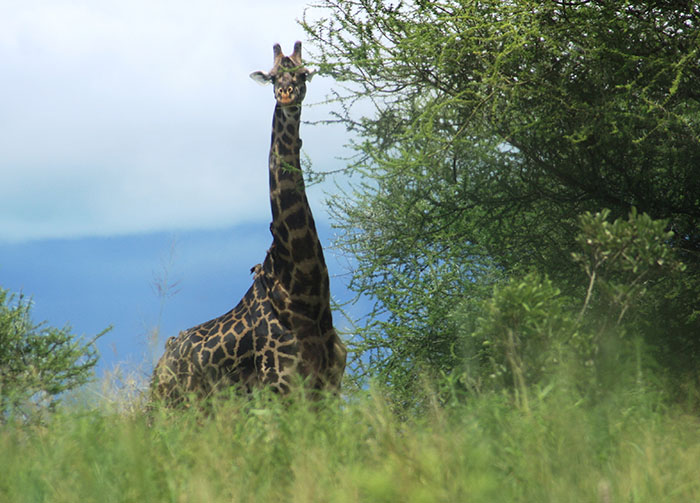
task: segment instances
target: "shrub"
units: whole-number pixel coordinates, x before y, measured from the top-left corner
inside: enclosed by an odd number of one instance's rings
[[[110,329],[104,330],[89,341],[85,341],[73,334],[69,325],[61,329],[49,326],[44,322],[36,323],[31,320],[32,301],[21,295],[17,296],[0,287],[0,423],[11,417],[27,420],[38,418],[42,412],[54,409],[62,393],[88,382],[98,358],[94,342]]]

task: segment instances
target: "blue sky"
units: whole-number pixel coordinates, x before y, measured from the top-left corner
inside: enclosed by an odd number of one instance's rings
[[[273,42],[280,42],[287,53],[304,33],[295,21],[304,15],[305,1],[238,2],[205,0],[199,2],[114,0],[100,1],[51,0],[15,2],[0,0],[0,273],[0,286],[33,296],[35,318],[59,327],[70,323],[77,334],[91,335],[112,324],[115,329],[100,340],[101,371],[123,361],[139,362],[149,358],[146,335],[158,322],[161,304],[151,285],[165,265],[179,292],[163,304],[159,356],[164,338],[233,308],[250,284],[249,268],[262,260],[270,243],[267,162],[273,101],[271,89],[259,86],[247,77],[251,71],[270,68]],[[341,127],[302,125],[305,152],[319,171],[341,168],[346,134]],[[341,302],[350,299],[343,280],[344,260],[328,248],[333,235],[323,201],[329,196],[322,186],[312,186],[308,192],[328,258],[333,296]],[[333,83],[319,76],[310,85],[303,117],[307,120],[326,119],[333,105],[307,106],[324,100]]]

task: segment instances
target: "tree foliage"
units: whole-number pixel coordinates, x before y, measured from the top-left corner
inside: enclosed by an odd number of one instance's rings
[[[589,281],[585,299],[579,318],[583,315],[590,302],[594,287],[598,283],[602,293],[600,299],[608,311],[615,312],[615,322],[618,326],[632,305],[638,305],[647,291],[648,286],[657,282],[661,274],[666,274],[685,271],[686,266],[675,257],[674,250],[667,245],[673,239],[673,232],[664,230],[669,226],[665,220],[653,220],[646,214],[639,215],[634,207],[627,220],[619,219],[613,222],[606,221],[610,211],[606,209],[596,214],[586,213],[579,218],[581,231],[576,240],[582,252],[571,254],[574,260],[582,264]]]
[[[68,326],[61,329],[33,322],[31,318],[31,302],[22,295],[18,297],[0,288],[0,422],[11,416],[26,419],[36,418],[38,413],[55,408],[62,393],[86,383],[90,378],[98,357],[94,343],[106,330],[90,341],[85,342],[76,337]]]
[[[320,69],[340,82],[338,118],[353,134],[357,156],[351,170],[362,178],[345,196],[332,201],[341,234],[338,245],[357,260],[351,287],[375,300],[375,309],[360,334],[360,349],[370,351],[370,366],[395,385],[414,380],[416,367],[446,370],[456,365],[455,329],[448,314],[464,301],[489,298],[490,285],[506,276],[522,276],[534,268],[553,280],[566,295],[585,296],[590,273],[575,266],[571,254],[578,251],[579,215],[607,208],[613,220],[626,216],[633,207],[655,221],[662,220],[669,235],[664,240],[687,266],[685,274],[670,285],[667,277],[643,278],[627,292],[621,278],[616,298],[623,304],[643,289],[653,294],[645,296],[643,329],[668,364],[688,370],[695,368],[700,351],[697,299],[700,295],[700,113],[700,6],[695,2],[492,0],[418,0],[411,2],[387,2],[379,0],[325,0],[314,12],[317,21],[304,24],[315,43]]]
[[[472,336],[480,342],[488,362],[486,372],[469,375],[476,383],[487,375],[490,380],[506,378],[505,382],[500,382],[498,387],[511,387],[515,392],[516,400],[525,410],[529,410],[528,384],[539,382],[551,367],[562,361],[564,349],[577,334],[576,325],[566,308],[567,300],[561,295],[561,291],[547,278],[542,278],[536,273],[531,273],[522,278],[514,278],[505,284],[496,288],[491,299],[484,303],[484,311]]]
[[[579,391],[601,384],[602,375],[612,367],[617,367],[615,374],[619,377],[631,354],[638,360],[641,356],[637,350],[642,341],[638,328],[639,310],[647,293],[645,285],[655,277],[666,276],[673,277],[684,272],[685,266],[676,257],[675,252],[666,242],[673,234],[664,230],[665,222],[652,220],[648,215],[631,211],[627,219],[608,220],[609,211],[605,209],[598,213],[581,215],[577,240],[581,251],[572,255],[586,272],[589,280],[585,294],[578,297],[567,296],[548,278],[534,271],[522,277],[515,277],[495,287],[492,296],[482,303],[475,330],[461,330],[468,343],[468,359],[458,375],[462,386],[480,391],[484,389],[513,389],[518,405],[528,410],[528,386],[533,385],[545,386],[564,369],[577,375]],[[457,309],[455,315],[458,323],[463,324],[469,317]],[[639,363],[637,373],[643,372]]]

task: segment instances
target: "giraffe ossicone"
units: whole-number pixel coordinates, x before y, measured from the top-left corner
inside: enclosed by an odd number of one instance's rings
[[[301,42],[296,42],[292,54],[285,57],[278,43],[273,46],[273,68],[268,72],[253,72],[250,77],[259,82],[273,84],[275,102],[269,158],[269,179],[272,220],[270,227],[273,240],[263,262],[252,268],[253,284],[237,305],[224,315],[181,332],[167,341],[164,353],[154,369],[151,387],[152,397],[172,407],[186,402],[189,396],[204,398],[223,388],[235,387],[245,392],[258,387],[269,387],[282,394],[289,392],[294,382],[300,379],[311,389],[339,392],[346,361],[346,348],[334,329],[331,310],[328,271],[306,194],[299,156],[301,141],[299,134],[301,106],[306,94],[306,84],[314,74],[302,64]]]

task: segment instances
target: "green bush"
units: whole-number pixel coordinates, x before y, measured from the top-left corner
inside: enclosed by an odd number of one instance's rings
[[[600,293],[599,304],[604,304],[609,317],[614,318],[616,325],[620,325],[625,315],[631,307],[638,305],[646,293],[649,285],[662,274],[685,271],[685,265],[675,258],[675,252],[669,245],[675,233],[667,230],[668,220],[653,220],[648,214],[640,214],[633,208],[630,212],[627,220],[619,218],[612,222],[607,221],[611,211],[606,209],[594,214],[587,212],[579,218],[581,231],[576,240],[582,251],[572,254],[575,261],[581,264],[589,280],[586,297],[581,310],[581,317],[589,305],[596,285]]]
[[[684,271],[684,267],[667,244],[673,234],[665,229],[665,221],[652,219],[647,215],[631,211],[627,219],[608,221],[609,210],[594,214],[586,213],[580,217],[580,233],[576,240],[582,250],[573,254],[574,261],[581,265],[588,279],[587,287],[580,290],[586,293],[580,299],[564,296],[552,280],[534,272],[496,286],[490,299],[483,302],[475,324],[472,320],[475,314],[468,305],[456,311],[454,316],[461,328],[466,363],[450,377],[449,391],[457,385],[475,391],[498,390],[513,391],[515,404],[529,412],[530,388],[546,389],[554,378],[562,386],[561,374],[566,373],[575,384],[569,391],[590,397],[613,381],[627,381],[641,385],[655,379],[656,366],[651,348],[645,343],[638,321],[646,315],[644,301],[648,288],[662,277]]]
[[[43,412],[53,410],[58,402],[62,393],[76,388],[89,380],[98,357],[94,343],[106,330],[86,342],[72,334],[69,325],[61,329],[33,322],[31,318],[31,301],[22,295],[17,296],[0,287],[0,422],[13,418],[24,420],[35,419]]]
[[[477,329],[471,334],[482,347],[482,353],[490,363],[486,370],[489,380],[498,381],[507,386],[511,385],[516,393],[517,403],[529,410],[527,389],[529,384],[537,383],[563,359],[565,347],[578,335],[574,318],[570,315],[569,302],[549,279],[540,277],[537,273],[531,273],[521,279],[513,279],[501,286],[496,287],[492,298],[484,303],[483,314],[477,321]]]

